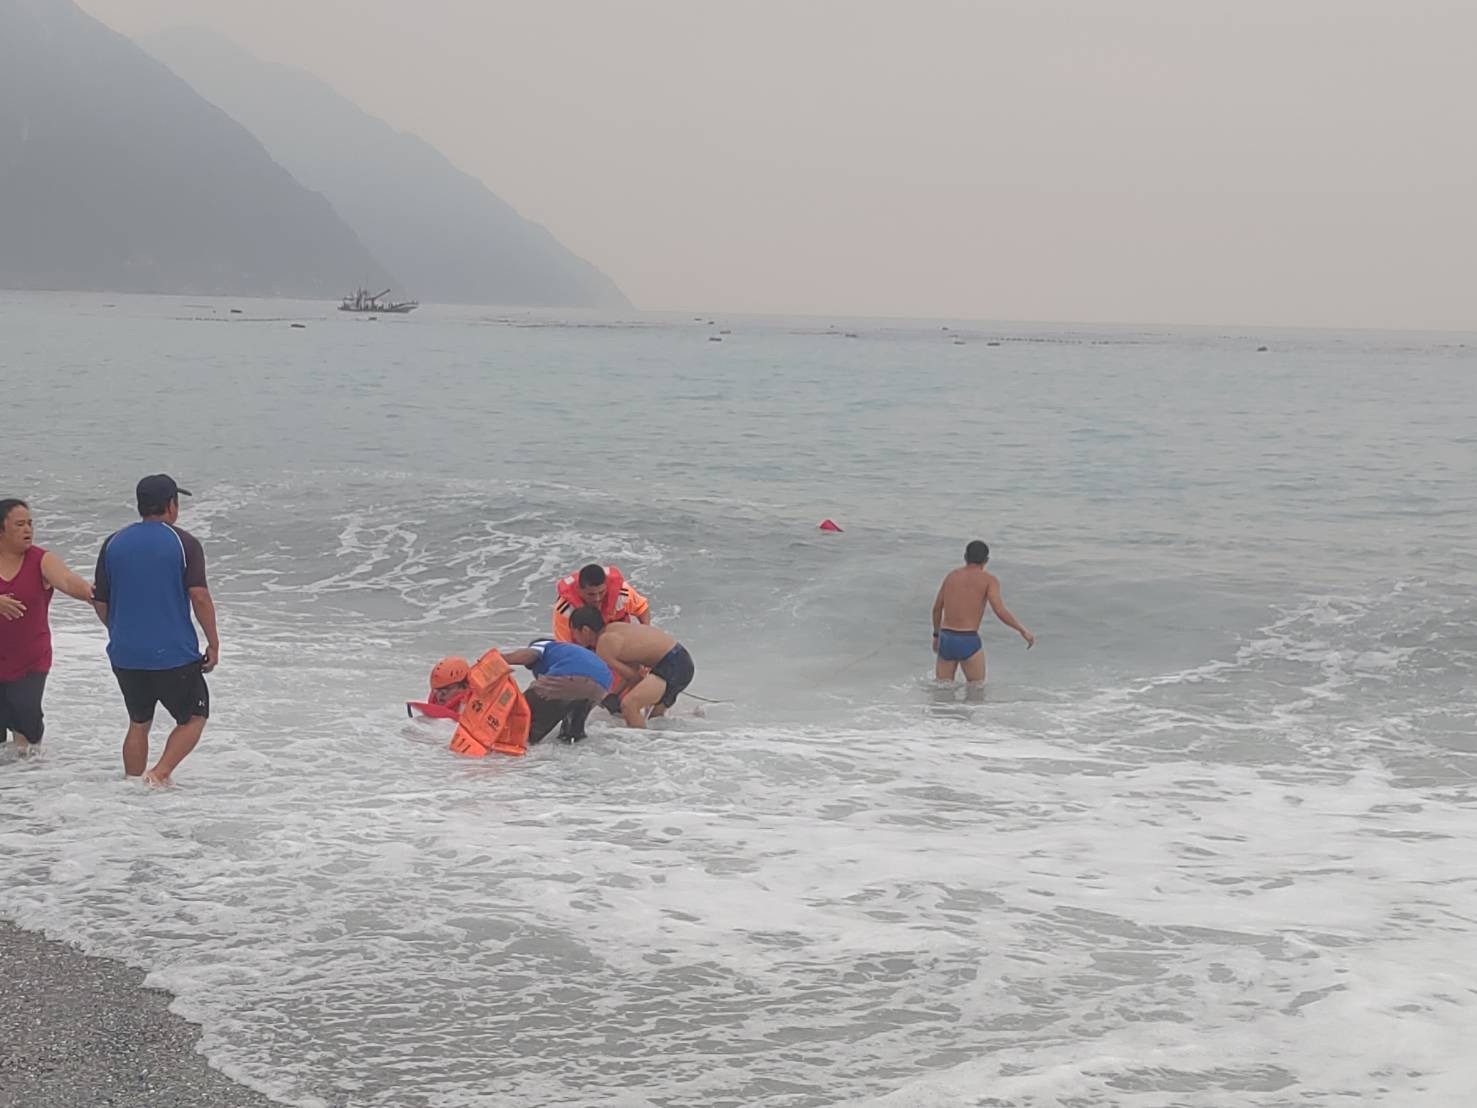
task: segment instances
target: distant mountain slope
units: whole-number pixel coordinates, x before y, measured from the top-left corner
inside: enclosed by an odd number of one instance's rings
[[[609,278],[560,244],[544,227],[526,220],[476,178],[459,170],[438,151],[414,135],[400,133],[371,116],[307,72],[259,60],[219,34],[185,28],[148,37],[143,44],[205,96],[247,127],[298,180],[325,195],[370,249],[416,296],[434,301],[558,307],[629,307],[629,302]]]
[[[140,48],[81,11],[69,0],[0,0],[0,287],[259,295],[333,296],[362,281],[384,288],[392,279],[325,199],[300,185],[251,134]]]

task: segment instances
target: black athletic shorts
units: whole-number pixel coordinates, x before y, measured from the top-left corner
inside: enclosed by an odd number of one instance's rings
[[[44,720],[42,705],[47,672],[30,673],[16,681],[0,682],[0,743],[6,740],[6,731],[19,733],[32,743],[40,742],[44,734]]]
[[[694,662],[686,649],[679,643],[670,651],[651,669],[650,674],[660,678],[666,683],[666,688],[659,702],[669,709],[673,707],[680,693],[686,689],[693,679],[695,672]]]
[[[113,669],[126,704],[130,720],[136,723],[152,722],[156,704],[162,705],[179,725],[197,716],[209,719],[209,692],[202,669],[202,662],[197,661],[174,669],[158,670]]]

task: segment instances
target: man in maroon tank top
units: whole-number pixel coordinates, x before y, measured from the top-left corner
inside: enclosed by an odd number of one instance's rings
[[[48,610],[54,588],[81,601],[92,602],[92,586],[66,566],[57,555],[33,544],[34,524],[26,502],[12,498],[0,499],[0,744],[8,731],[13,735],[18,754],[24,754],[44,736],[42,700],[52,657]]]

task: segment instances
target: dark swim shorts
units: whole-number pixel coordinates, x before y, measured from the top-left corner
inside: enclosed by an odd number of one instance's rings
[[[945,629],[941,629],[938,634],[938,657],[943,661],[960,662],[972,657],[983,649],[982,641],[978,632],[962,632]]]
[[[162,704],[179,725],[195,717],[209,718],[209,693],[201,662],[197,661],[180,667],[164,670],[113,669],[125,700],[130,720],[135,723],[147,723],[153,720],[156,704]]]
[[[670,651],[651,669],[650,674],[660,678],[666,683],[666,688],[659,702],[669,709],[673,707],[680,693],[686,689],[693,679],[695,672],[695,665],[688,651],[679,643]]]
[[[47,673],[40,672],[28,674],[14,681],[0,683],[0,743],[5,741],[7,731],[19,733],[32,743],[40,743],[44,733],[44,720],[42,704]]]

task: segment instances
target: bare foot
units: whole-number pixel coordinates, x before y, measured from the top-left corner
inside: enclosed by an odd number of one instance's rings
[[[167,774],[162,774],[156,769],[148,770],[143,776],[143,780],[146,785],[151,788],[168,788],[173,786],[172,778]]]
[[[665,705],[659,702],[652,706],[648,713],[648,719],[658,719],[665,715],[667,709]]]
[[[35,753],[38,745],[30,742],[16,734],[13,740],[15,752],[17,758],[25,758],[30,756]]]

